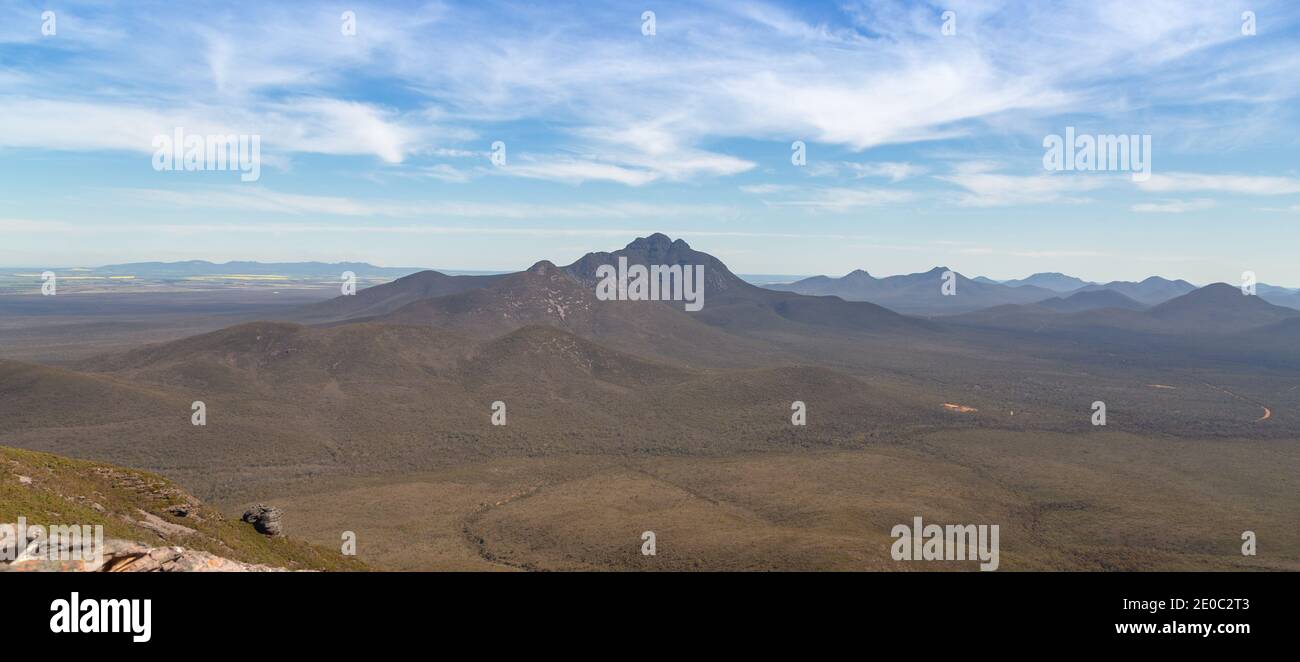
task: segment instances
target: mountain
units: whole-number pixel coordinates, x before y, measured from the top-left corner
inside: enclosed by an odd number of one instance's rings
[[[1044,272],[1035,274],[1023,279],[1003,281],[1000,284],[1012,287],[1019,287],[1028,285],[1063,293],[1073,291],[1091,284],[1084,280],[1057,272]]]
[[[837,296],[846,300],[862,300],[857,298],[860,292],[867,290],[875,286],[877,279],[871,276],[866,270],[857,269],[839,278],[824,276],[814,276],[791,283],[770,285],[768,289],[777,289],[792,288],[785,291],[796,291],[800,293],[821,296]],[[797,286],[798,290],[792,289]]]
[[[1183,280],[1171,280],[1156,276],[1152,276],[1140,282],[1122,281],[1114,281],[1103,284],[1091,284],[1079,289],[1080,291],[1109,290],[1118,292],[1140,303],[1148,305],[1155,305],[1188,293],[1196,289],[1195,285]]]
[[[550,324],[575,331],[592,332],[598,310],[594,291],[583,286],[549,261],[540,261],[525,271],[507,275],[483,287],[447,296],[425,297],[396,309],[382,318],[386,323],[427,324],[443,328],[457,328],[480,335],[496,335],[531,324]]]
[[[561,268],[564,272],[585,285],[594,288],[597,282],[596,271],[601,265],[617,266],[620,257],[627,257],[629,265],[661,265],[704,266],[706,296],[733,290],[745,291],[759,289],[735,275],[716,257],[693,249],[682,239],[673,240],[661,233],[655,233],[647,237],[636,238],[624,248],[613,252],[595,252],[586,254],[573,263]]]
[[[257,322],[85,361],[74,371],[0,361],[0,397],[0,433],[14,445],[153,469],[196,489],[206,498],[245,499],[271,486],[284,491],[321,478],[417,471],[495,457],[601,452],[664,455],[851,444],[867,431],[913,423],[942,423],[942,412],[892,391],[879,376],[868,382],[824,367],[795,365],[757,340],[728,334],[668,305],[651,302],[594,302],[591,310],[580,310],[586,300],[560,298],[588,290],[547,262],[481,290],[418,302],[403,314],[425,315],[456,328],[368,321],[314,327],[278,322]],[[789,425],[791,401],[802,398],[816,402],[820,425],[804,431]],[[504,326],[523,325],[499,335],[490,334],[490,319],[504,311],[518,314]],[[498,400],[508,405],[509,426],[490,424],[491,405]],[[716,367],[751,345],[766,353],[745,353],[749,367]],[[205,402],[206,426],[191,425],[191,402]],[[629,353],[613,346],[640,338],[652,343]],[[539,295],[540,307],[511,297],[526,292]],[[590,334],[586,338],[556,325],[558,319]],[[658,351],[675,352],[663,361],[652,357]],[[653,345],[661,337],[673,345]]]
[[[1114,290],[1083,290],[1064,298],[1056,297],[1038,302],[1036,305],[1059,312],[1068,313],[1107,308],[1114,308],[1137,311],[1147,309],[1144,305]]]
[[[876,278],[861,270],[854,271],[840,278],[821,276],[802,280],[786,285],[772,285],[770,289],[816,296],[837,296],[848,301],[867,301],[899,312],[912,314],[961,313],[1004,304],[1029,303],[1052,297],[1055,292],[1033,285],[1012,286],[968,278],[955,273],[956,293],[950,296],[942,294],[943,274],[950,270],[946,267],[937,267],[927,272]]]
[[[543,260],[522,273],[486,276],[450,276],[429,270],[347,296],[303,307],[282,319],[302,323],[340,323],[377,322],[387,324],[436,326],[480,338],[497,336],[528,326],[546,324],[633,354],[671,362],[680,361],[723,367],[757,365],[785,352],[754,337],[766,334],[878,332],[909,329],[920,333],[932,327],[869,303],[844,301],[834,297],[811,297],[759,288],[736,276],[718,258],[692,249],[687,243],[659,233],[635,239],[619,251],[590,253],[563,268]],[[602,265],[617,266],[623,257],[629,264],[703,266],[703,310],[687,312],[683,301],[600,301],[596,299],[597,271]]]
[[[186,277],[191,276],[269,274],[299,277],[319,277],[337,281],[345,271],[351,271],[359,277],[381,277],[392,278],[406,275],[422,270],[418,268],[394,267],[379,267],[367,263],[355,262],[324,263],[320,262],[270,263],[251,261],[235,261],[220,263],[198,260],[177,262],[147,262],[107,265],[91,269],[92,273],[108,275],[133,275],[139,277]]]
[[[492,338],[532,325],[552,326],[633,354],[670,361],[688,361],[717,366],[755,365],[773,352],[758,343],[730,335],[703,322],[697,314],[684,311],[682,302],[632,301],[601,301],[596,298],[594,285],[586,286],[549,261],[540,261],[527,270],[492,280],[487,286],[447,296],[420,299],[381,316],[367,319],[387,324],[420,325],[454,330],[476,338]],[[712,305],[706,284],[705,308]]]
[[[1193,291],[1148,309],[1112,290],[1084,290],[1064,299],[1054,298],[1033,305],[1001,306],[947,318],[958,324],[1068,335],[1096,333],[1103,328],[1109,332],[1190,336],[1231,334],[1259,328],[1300,317],[1300,311],[1270,304],[1259,297],[1243,295],[1239,288],[1220,282]]]
[[[430,270],[426,270],[399,278],[391,282],[358,290],[352,295],[341,295],[329,300],[307,305],[291,313],[288,318],[302,322],[318,322],[384,315],[414,301],[456,294],[484,287],[500,279],[505,275],[465,275],[453,276]]]
[[[693,318],[710,325],[745,334],[844,332],[926,331],[932,328],[917,320],[912,320],[878,305],[831,296],[801,296],[778,287],[766,288],[753,285],[736,276],[719,260],[713,256],[693,249],[682,239],[673,240],[659,232],[646,237],[638,238],[624,248],[611,253],[601,252],[588,254],[562,269],[589,288],[596,286],[595,270],[602,264],[617,265],[619,257],[626,257],[629,264],[654,265],[703,265],[705,275],[705,302],[703,310],[691,314]]]
[[[1261,283],[1257,285],[1256,291],[1259,296],[1270,303],[1295,309],[1300,309],[1300,290],[1264,284]]]
[[[1243,294],[1240,288],[1223,283],[1215,283],[1201,288],[1153,307],[1146,314],[1170,325],[1201,332],[1224,333],[1254,328],[1300,316],[1300,311],[1271,304],[1257,296]]]

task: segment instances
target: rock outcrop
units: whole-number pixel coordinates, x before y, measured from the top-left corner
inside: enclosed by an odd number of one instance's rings
[[[225,558],[209,553],[177,546],[151,547],[142,543],[118,539],[106,539],[98,553],[88,554],[92,560],[84,560],[79,550],[66,550],[71,560],[51,560],[56,554],[23,554],[11,562],[0,561],[0,572],[61,572],[66,571],[89,572],[283,572],[288,570],[265,565],[246,563]]]
[[[320,547],[281,534],[281,511],[262,505],[250,509],[243,523],[207,505],[165,477],[129,468],[0,446],[0,571],[180,572],[304,570],[366,570],[366,566],[334,546]]]
[[[251,523],[258,532],[266,535],[277,536],[282,535],[281,522],[282,512],[280,508],[271,507],[261,504],[257,504],[245,511],[241,519],[245,522]]]

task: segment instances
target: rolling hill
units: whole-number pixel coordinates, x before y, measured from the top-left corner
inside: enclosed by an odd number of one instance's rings
[[[295,321],[310,323],[337,321],[351,318],[384,315],[415,301],[457,294],[484,287],[500,279],[498,275],[473,275],[453,276],[434,271],[428,270],[404,276],[388,283],[358,290],[354,295],[343,295],[324,301],[308,305],[291,312],[287,317]]]
[[[1140,303],[1147,305],[1155,305],[1193,291],[1197,287],[1186,281],[1182,280],[1171,280],[1156,276],[1151,276],[1139,282],[1125,281],[1113,281],[1103,284],[1092,284],[1078,290],[1080,291],[1108,290],[1118,292]]]
[[[1056,297],[1038,302],[1036,305],[1059,312],[1068,313],[1107,308],[1113,308],[1138,311],[1145,310],[1146,306],[1114,290],[1083,290],[1065,297]]]
[[[1157,305],[1150,309],[1147,314],[1171,326],[1201,333],[1225,333],[1245,330],[1300,316],[1300,311],[1271,304],[1257,296],[1244,295],[1240,288],[1222,283],[1215,283]]]

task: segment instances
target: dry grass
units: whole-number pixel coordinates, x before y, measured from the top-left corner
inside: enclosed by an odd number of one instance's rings
[[[359,531],[362,558],[376,566],[397,569],[678,570],[974,570],[968,562],[906,563],[889,558],[890,528],[920,515],[927,523],[1000,525],[1001,570],[1300,570],[1300,535],[1295,528],[1295,484],[1300,455],[1295,444],[1268,441],[1150,440],[1114,433],[1082,435],[964,431],[935,433],[916,443],[868,445],[861,449],[737,455],[717,458],[599,458],[503,459],[384,482],[357,481],[316,493],[271,500],[289,511],[294,532],[325,544],[349,527]],[[1240,534],[1253,529],[1260,542],[1258,557],[1242,557]],[[657,533],[657,556],[640,555],[642,531]]]

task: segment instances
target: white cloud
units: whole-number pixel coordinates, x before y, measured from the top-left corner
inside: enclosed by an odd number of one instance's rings
[[[438,164],[436,165],[421,169],[421,173],[428,177],[449,183],[466,183],[472,179],[470,173],[447,164]]]
[[[929,170],[923,166],[902,162],[877,162],[875,163],[845,163],[846,167],[852,171],[857,178],[870,177],[886,177],[892,182],[898,182],[924,173]]]
[[[905,162],[893,162],[887,161],[875,162],[817,161],[807,165],[810,176],[828,176],[835,177],[843,175],[847,175],[855,179],[874,178],[885,178],[894,184],[930,171],[926,166]]]
[[[505,220],[612,219],[705,218],[716,219],[731,215],[733,210],[726,205],[657,203],[634,201],[622,201],[594,204],[573,204],[553,205],[503,202],[497,203],[443,200],[428,202],[412,202],[284,193],[257,186],[236,185],[232,187],[181,191],[157,189],[107,189],[121,200],[143,207],[163,206],[170,208],[227,210],[305,216],[373,217],[418,219],[459,218]]]
[[[1195,199],[1193,200],[1169,200],[1153,203],[1142,203],[1131,206],[1131,210],[1136,212],[1151,213],[1183,213],[1211,208],[1216,204],[1210,199]]]
[[[891,189],[867,188],[828,187],[809,190],[809,195],[801,199],[770,201],[764,201],[771,206],[797,207],[821,211],[841,212],[859,208],[884,206],[906,202],[914,199],[915,194],[911,192]]]
[[[607,163],[574,159],[555,159],[551,160],[524,160],[519,163],[510,163],[495,170],[502,174],[574,184],[578,184],[588,181],[610,181],[633,186],[640,186],[656,180],[661,176],[657,173],[643,169],[635,169]]]
[[[1283,195],[1300,193],[1300,178],[1275,176],[1231,175],[1176,172],[1177,173],[1153,174],[1148,181],[1139,183],[1140,187],[1145,190],[1155,192],[1208,191],[1249,195]]]
[[[764,195],[794,191],[799,190],[799,187],[790,185],[774,184],[759,184],[755,185],[743,185],[738,187],[740,191],[748,194],[759,195]]]
[[[4,232],[21,233],[65,232],[75,229],[75,225],[61,221],[48,221],[14,218],[0,218],[0,231]]]
[[[97,13],[89,25],[73,1],[57,43],[36,41],[26,11],[0,12],[0,40],[76,49],[77,57],[47,67],[37,87],[0,70],[0,145],[68,149],[144,149],[158,125],[262,132],[268,149],[343,155],[370,154],[390,164],[407,163],[413,155],[471,153],[461,143],[496,123],[544,121],[557,153],[530,148],[538,162],[519,171],[526,176],[569,182],[600,180],[632,185],[741,174],[757,164],[728,152],[731,139],[788,143],[795,139],[853,149],[983,134],[990,126],[1013,137],[1064,111],[1084,109],[1103,117],[1131,117],[1135,109],[1163,127],[1182,122],[1188,108],[1227,100],[1249,109],[1293,99],[1300,91],[1295,48],[1281,40],[1257,39],[1246,48],[1223,47],[1240,41],[1235,17],[1215,0],[1088,0],[1046,4],[1029,0],[982,4],[960,3],[957,36],[940,36],[933,5],[877,2],[848,5],[811,24],[798,12],[761,4],[692,6],[689,11],[662,12],[656,39],[641,38],[624,7],[595,4],[575,13],[540,5],[391,5],[358,0],[358,35],[340,37],[337,12],[304,12],[274,3],[252,3],[196,20],[164,6]],[[863,164],[860,175],[902,181],[920,173],[894,164]],[[1196,116],[1198,137],[1234,123],[1235,113]],[[1278,25],[1293,18],[1284,4],[1269,9]],[[1261,116],[1261,127],[1293,118]],[[1179,107],[1171,118],[1152,109]],[[1141,97],[1126,93],[1141,80]],[[372,97],[379,86],[392,96]]]
[[[1008,206],[1049,203],[1076,203],[1082,201],[1081,194],[1097,190],[1108,183],[1105,176],[1073,173],[1030,175],[1011,175],[981,172],[959,172],[949,175],[936,176],[936,178],[960,186],[968,192],[957,199],[960,205],[978,207]]]
[[[238,109],[190,105],[162,110],[136,105],[43,100],[20,97],[1,97],[0,112],[6,119],[0,126],[0,146],[63,150],[117,150],[153,153],[153,136],[172,133],[176,127],[183,127],[186,133],[209,135],[261,135],[263,150],[344,155],[373,155],[388,163],[400,163],[418,142],[436,131],[433,127],[408,126],[396,115],[365,104],[313,98],[288,100],[263,106],[261,114]]]

